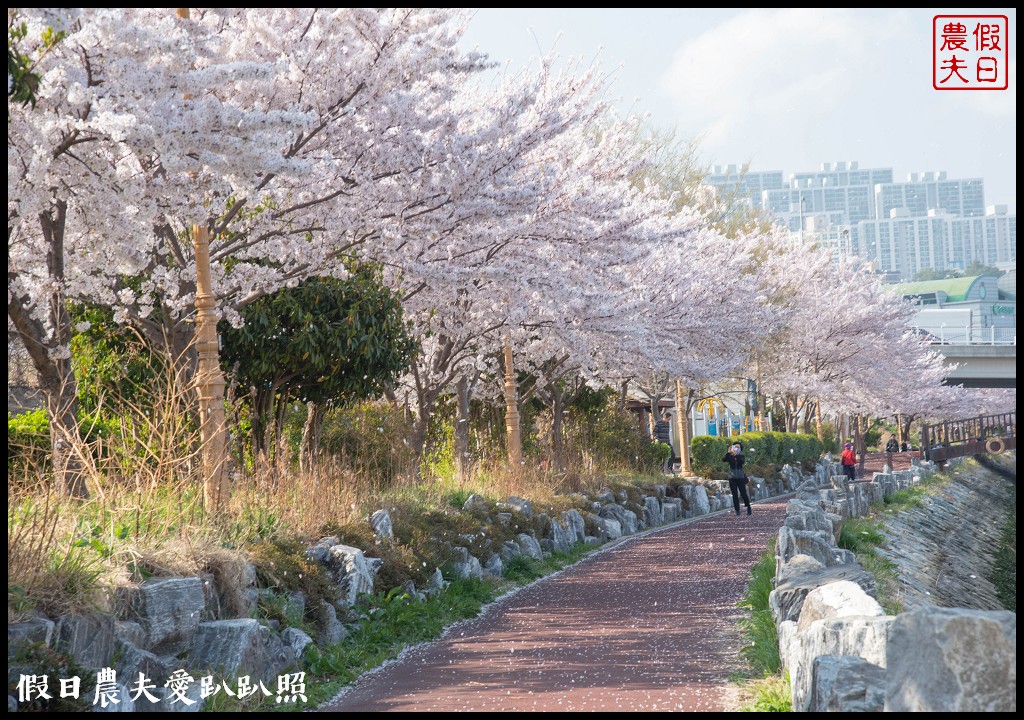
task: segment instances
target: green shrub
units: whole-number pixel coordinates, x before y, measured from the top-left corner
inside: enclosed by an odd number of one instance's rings
[[[30,412],[14,415],[9,412],[8,419],[8,459],[9,479],[13,474],[21,476],[24,470],[38,469],[46,466],[50,453],[50,433],[49,422],[46,410],[41,408]],[[95,417],[80,410],[78,417],[79,430],[85,442],[96,445],[98,441],[118,435],[121,431],[117,420]]]
[[[695,473],[704,477],[723,479],[727,477],[727,467],[721,458],[727,453],[729,445],[738,440],[743,444],[743,452],[749,465],[764,468],[771,466],[778,468],[785,464],[798,465],[806,467],[815,465],[822,452],[823,444],[812,435],[778,432],[748,432],[739,436],[725,437],[707,435],[695,437],[691,442],[691,467]]]
[[[781,457],[780,450],[781,446],[780,439],[781,433],[767,432],[752,432],[743,434],[738,440],[743,444],[743,454],[745,455],[747,464],[768,465],[778,464]]]
[[[731,442],[729,438],[717,436],[704,435],[693,438],[691,442],[691,470],[699,476],[711,478],[726,478],[727,473],[721,459],[726,453]]]

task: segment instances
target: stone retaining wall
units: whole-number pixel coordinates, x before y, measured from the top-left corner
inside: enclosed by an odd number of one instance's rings
[[[825,484],[820,480],[830,469],[820,466],[817,478],[802,485],[788,505],[786,521],[778,536],[776,586],[768,599],[778,628],[780,658],[789,674],[794,711],[826,712],[933,711],[939,712],[1016,711],[1016,614],[996,609],[941,607],[923,602],[896,616],[887,615],[877,601],[874,577],[857,563],[853,554],[836,546],[843,520],[865,514],[869,502],[915,484],[934,470],[929,463],[915,463],[913,470],[877,475],[869,482],[849,484],[843,475],[831,474]],[[960,521],[971,522],[946,506],[985,507],[986,503],[954,487],[953,500],[936,499],[925,505],[936,524],[930,531],[946,538]],[[988,505],[988,512],[1003,515],[1005,504]],[[900,546],[922,546],[905,535]]]

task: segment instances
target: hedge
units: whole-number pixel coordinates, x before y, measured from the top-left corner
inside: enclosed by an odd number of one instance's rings
[[[748,432],[738,436],[726,437],[708,435],[695,437],[691,442],[691,469],[697,475],[709,478],[723,478],[727,476],[726,467],[722,460],[730,445],[737,441],[742,443],[747,465],[780,467],[785,464],[798,465],[813,465],[825,450],[823,444],[813,435],[778,432]]]

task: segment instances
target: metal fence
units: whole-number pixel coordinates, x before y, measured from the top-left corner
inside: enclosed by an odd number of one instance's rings
[[[917,327],[913,328],[918,335],[930,342],[937,344],[966,345],[1016,345],[1016,327],[999,327],[977,328],[969,326],[963,327],[955,327],[943,325],[938,327]]]

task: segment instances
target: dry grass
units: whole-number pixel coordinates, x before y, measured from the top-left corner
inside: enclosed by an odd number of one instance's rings
[[[553,472],[529,463],[512,471],[500,454],[478,463],[469,478],[440,477],[423,464],[419,473],[404,442],[405,418],[392,408],[381,406],[347,416],[336,438],[335,452],[322,454],[316,464],[301,471],[284,462],[259,459],[245,472],[235,472],[228,505],[214,513],[203,506],[199,430],[190,413],[190,390],[184,370],[170,369],[150,387],[134,389],[131,397],[105,398],[99,405],[103,416],[117,418],[116,430],[92,442],[78,441],[72,451],[87,475],[88,499],[69,498],[55,491],[53,482],[27,469],[8,474],[9,615],[22,616],[36,609],[51,615],[104,606],[117,586],[150,578],[212,573],[223,595],[240,586],[248,547],[266,540],[311,541],[323,535],[326,529],[363,523],[376,509],[400,506],[412,512],[448,507],[473,492],[495,500],[519,495],[539,506],[558,504],[565,493],[597,490],[605,477],[589,463],[584,473],[580,462],[566,472]]]

